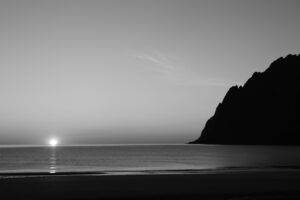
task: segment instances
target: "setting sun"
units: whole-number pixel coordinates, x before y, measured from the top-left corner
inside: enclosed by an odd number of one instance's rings
[[[54,147],[58,145],[58,140],[54,138],[51,138],[48,143],[50,143],[48,144],[52,147]]]

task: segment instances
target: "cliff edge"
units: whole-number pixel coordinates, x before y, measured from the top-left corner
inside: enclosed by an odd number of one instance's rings
[[[222,102],[217,107],[215,113],[207,122],[199,138],[190,144],[249,144],[294,145],[300,144],[300,105],[300,55],[289,55],[284,58],[280,58],[272,63],[268,69],[263,72],[255,72],[249,80],[242,86],[234,86],[229,89]]]

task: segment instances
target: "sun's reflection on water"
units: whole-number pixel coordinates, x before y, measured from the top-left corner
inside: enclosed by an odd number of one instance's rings
[[[56,152],[55,148],[53,148],[51,149],[50,160],[49,173],[51,174],[55,174],[56,172],[57,167],[56,164]]]

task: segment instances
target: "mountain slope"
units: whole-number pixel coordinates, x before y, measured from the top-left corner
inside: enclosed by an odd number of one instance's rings
[[[285,58],[280,58],[271,64],[267,70],[261,73],[255,72],[251,78],[246,82],[244,86],[235,86],[231,87],[225,96],[222,103],[218,105],[214,115],[207,122],[199,138],[191,143],[212,144],[264,144],[293,145],[300,144],[300,116],[299,102],[300,90],[300,55],[290,55]]]

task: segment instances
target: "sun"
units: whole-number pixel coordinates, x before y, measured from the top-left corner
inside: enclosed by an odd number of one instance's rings
[[[48,144],[52,147],[56,147],[58,144],[58,140],[55,138],[51,138],[48,142]]]

